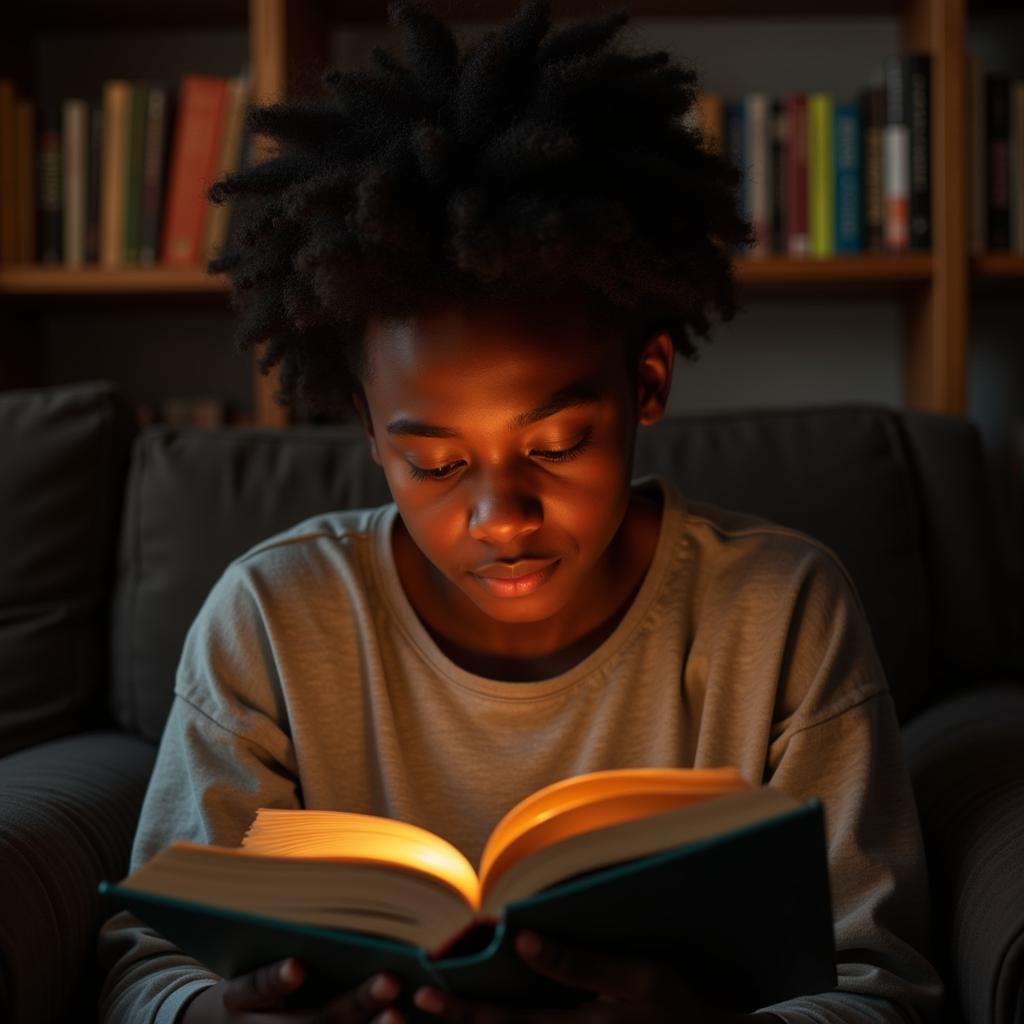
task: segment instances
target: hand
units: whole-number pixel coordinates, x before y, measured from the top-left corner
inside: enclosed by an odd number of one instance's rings
[[[678,974],[665,965],[650,961],[630,959],[571,948],[528,932],[519,932],[515,944],[516,952],[537,972],[573,987],[589,991],[599,998],[568,1009],[521,1009],[472,1001],[432,988],[419,988],[412,1001],[418,1008],[452,1024],[503,1024],[509,1022],[539,1024],[673,1024],[737,1024],[757,1017],[715,1009],[698,999]],[[534,952],[529,944],[531,938],[540,943]]]
[[[201,991],[187,1003],[178,1021],[182,1024],[287,1024],[367,1024],[398,997],[400,989],[399,981],[391,974],[374,975],[352,990],[344,993],[318,1009],[284,1009],[284,998],[302,986],[305,978],[301,963],[292,957],[259,968],[229,980],[222,980]]]

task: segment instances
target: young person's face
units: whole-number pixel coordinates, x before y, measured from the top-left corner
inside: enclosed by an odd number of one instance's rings
[[[635,393],[627,378],[622,338],[614,335],[598,342],[580,315],[533,327],[494,308],[470,311],[460,307],[404,319],[371,321],[365,334],[368,371],[361,396],[354,399],[370,440],[373,458],[381,465],[408,534],[435,569],[435,581],[455,608],[506,624],[533,623],[570,615],[598,603],[614,566],[615,541],[629,508],[636,425],[660,419],[670,387],[673,349],[668,335],[652,337],[640,355]],[[488,581],[504,564],[514,570],[542,568],[541,577],[514,583]]]

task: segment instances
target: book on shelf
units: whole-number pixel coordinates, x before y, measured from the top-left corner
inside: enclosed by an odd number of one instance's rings
[[[812,257],[829,257],[835,255],[835,168],[833,135],[834,131],[834,97],[828,93],[813,93],[808,95],[806,124],[807,138],[807,190],[809,251]]]
[[[169,396],[159,401],[159,415],[148,404],[144,412],[137,408],[137,415],[140,422],[157,422],[176,427],[197,427],[209,429],[220,428],[228,423],[229,415],[225,401],[215,396]]]
[[[162,264],[201,267],[228,235],[233,205],[213,206],[205,194],[216,179],[238,169],[251,139],[243,124],[251,95],[248,69],[237,76],[183,75],[177,93],[149,81],[112,78],[103,82],[98,99],[71,97],[40,104],[17,95],[13,79],[0,78],[0,262],[39,262],[75,268],[88,263],[113,268]]]
[[[286,956],[298,956],[307,966],[306,998],[319,998],[354,986],[379,969],[397,972],[408,988],[429,983],[464,996],[527,1005],[577,1003],[582,995],[534,972],[513,952],[515,932],[527,926],[571,946],[670,963],[707,997],[724,1008],[748,1011],[799,995],[833,989],[837,979],[823,809],[819,799],[802,802],[770,786],[748,784],[736,768],[705,769],[634,768],[589,773],[561,780],[526,797],[506,813],[489,834],[477,870],[460,850],[440,836],[411,823],[345,811],[260,808],[237,848],[174,841],[118,883],[103,881],[99,890],[208,968],[226,978]]]
[[[1024,75],[986,69],[984,59],[978,53],[968,53],[966,67],[967,210],[969,251],[973,255],[996,251],[1024,253]]]
[[[742,213],[751,222],[757,242],[745,255],[755,258],[772,253],[818,258],[867,252],[923,250],[931,247],[930,88],[931,64],[928,54],[913,53],[892,57],[871,71],[866,86],[849,99],[826,91],[792,91],[779,98],[755,91],[735,100],[705,93],[700,121],[719,116],[722,123],[705,127],[707,136],[724,139],[725,153],[743,175],[740,192]]]

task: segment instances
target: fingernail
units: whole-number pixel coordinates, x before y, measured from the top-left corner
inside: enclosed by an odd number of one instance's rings
[[[290,984],[296,980],[297,969],[294,960],[287,960],[280,966],[279,973],[279,977],[282,982],[286,984]]]
[[[414,997],[415,1004],[421,1009],[427,1012],[436,1013],[440,1012],[443,1006],[443,1002],[439,994],[435,991],[429,988],[425,988],[417,991]]]
[[[542,945],[539,937],[533,932],[525,931],[520,933],[517,939],[517,945],[520,952],[527,956],[537,956],[541,951]]]
[[[372,984],[371,988],[371,992],[374,997],[380,999],[391,999],[398,995],[398,985],[396,981],[388,976],[384,975],[378,975]]]

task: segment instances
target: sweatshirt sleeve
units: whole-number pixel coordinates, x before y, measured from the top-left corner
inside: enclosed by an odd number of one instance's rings
[[[769,750],[766,782],[804,802],[818,796],[824,809],[836,950],[837,987],[829,993],[799,997],[761,1009],[793,1024],[922,1024],[939,1021],[943,992],[942,980],[929,960],[929,886],[922,836],[895,708],[859,597],[842,564],[831,555],[815,561],[815,570],[806,577],[791,620],[787,679],[780,680],[780,693],[802,693],[800,701],[789,701],[782,727]]]
[[[175,840],[238,846],[258,807],[300,807],[294,752],[286,729],[280,721],[279,699],[257,592],[230,568],[214,587],[188,633],[178,669],[173,700],[137,826],[130,862],[131,872]],[[97,958],[105,977],[99,999],[99,1019],[106,1024],[173,1024],[188,999],[220,978],[170,943],[125,910],[108,918],[98,934]]]

